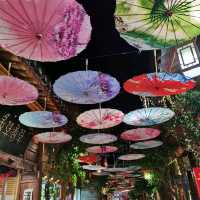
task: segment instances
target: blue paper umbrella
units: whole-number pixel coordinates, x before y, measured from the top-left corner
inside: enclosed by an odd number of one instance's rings
[[[158,140],[150,140],[148,141],[140,142],[130,145],[131,148],[136,149],[146,149],[159,147],[159,146],[163,145],[163,142]]]
[[[61,114],[56,112],[42,111],[36,111],[32,112],[27,112],[19,116],[19,119],[20,123],[26,126],[36,128],[52,128],[59,127],[65,125],[68,121],[68,120],[65,116]]]
[[[151,107],[149,108],[137,109],[137,110],[130,112],[127,114],[125,116],[123,120],[126,124],[137,126],[150,126],[160,124],[165,122],[171,119],[175,114],[173,111],[167,108],[157,107]]]
[[[67,75],[62,76],[54,83],[53,90],[55,94],[65,101],[78,104],[93,104],[105,102],[112,99],[113,98],[119,93],[120,89],[120,85],[118,81],[114,78],[109,75],[100,72],[88,70],[89,71],[78,71],[66,74]]]

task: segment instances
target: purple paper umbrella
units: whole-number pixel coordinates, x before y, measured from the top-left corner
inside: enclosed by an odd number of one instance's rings
[[[78,104],[92,104],[101,103],[110,100],[116,96],[119,93],[120,89],[120,85],[118,81],[114,78],[109,75],[100,72],[88,70],[89,71],[78,71],[66,74],[66,75],[60,77],[54,84],[53,89],[55,94],[65,101]]]
[[[41,111],[35,111],[31,112],[27,112],[23,114],[20,115],[19,118],[20,123],[26,126],[36,128],[52,128],[59,127],[65,125],[68,121],[68,119],[63,115],[57,112]]]

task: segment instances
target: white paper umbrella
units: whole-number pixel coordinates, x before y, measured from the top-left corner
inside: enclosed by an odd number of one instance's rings
[[[123,120],[126,124],[137,126],[150,126],[160,124],[165,122],[173,118],[175,114],[173,111],[167,108],[157,107],[149,107],[151,108],[146,108],[140,109],[130,112],[127,114],[125,116]]]
[[[83,165],[82,168],[86,170],[93,171],[98,171],[106,169],[105,168],[105,167],[98,165]]]
[[[27,112],[23,114],[20,115],[19,118],[20,123],[26,126],[36,128],[52,128],[59,127],[65,125],[68,121],[68,120],[65,116],[60,114],[56,112],[42,111],[34,111],[32,112]]]
[[[159,147],[159,146],[163,145],[163,142],[158,140],[150,140],[148,141],[140,142],[130,145],[131,148],[136,149],[146,149]]]
[[[120,89],[120,85],[118,81],[114,78],[109,75],[105,74],[101,72],[88,70],[89,71],[78,71],[66,74],[66,75],[60,77],[54,84],[53,89],[55,94],[65,101],[78,104],[93,104],[105,102],[112,99],[113,98],[119,93]]]
[[[110,174],[106,172],[93,172],[92,175],[97,176],[108,176]]]
[[[113,127],[118,125],[122,122],[124,115],[121,111],[114,109],[107,108],[103,108],[101,109],[95,109],[87,111],[79,115],[76,121],[82,127],[90,129],[104,129]]]
[[[126,154],[128,155],[123,155],[117,158],[120,160],[128,161],[137,160],[144,158],[146,156],[143,154]]]
[[[69,141],[73,138],[70,135],[63,132],[44,132],[46,133],[41,133],[34,136],[33,139],[34,143],[41,143],[46,144],[44,143],[51,144],[55,144],[64,143]]]
[[[106,144],[117,141],[117,137],[114,135],[102,133],[97,133],[93,134],[90,134],[84,135],[80,137],[80,141],[84,143],[93,144]]]

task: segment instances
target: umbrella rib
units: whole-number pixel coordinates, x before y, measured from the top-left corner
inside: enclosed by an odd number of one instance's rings
[[[197,28],[200,29],[200,27],[196,25],[191,22],[184,19],[182,17],[176,16],[178,18],[191,25],[192,25]]]
[[[180,22],[174,18],[174,19],[177,24],[183,31],[187,37],[191,40],[193,39],[187,34],[187,33],[183,26],[181,26]]]
[[[35,14],[36,22],[36,23],[39,28],[40,29],[36,31],[38,31],[37,34],[40,33],[41,29],[40,28],[40,23],[37,10],[36,7],[35,0],[32,0],[32,2]]]
[[[19,22],[20,24],[17,24],[7,19],[4,19],[4,18],[0,16],[0,20],[1,19],[6,22],[13,25],[18,28],[18,27],[22,29],[28,33],[29,33],[29,30],[25,28],[22,26],[21,26],[21,22]],[[1,7],[0,9],[1,11]]]
[[[169,18],[167,18],[167,27],[165,35],[165,37],[164,41],[165,39],[164,43],[164,47],[166,47],[166,42],[168,34],[169,26]]]
[[[58,8],[60,5],[61,3],[62,5],[62,1],[60,1],[55,7],[55,9],[51,16],[49,18],[47,22],[45,27],[43,27],[43,31],[47,31],[46,30],[49,25],[49,24],[56,13]]]
[[[18,10],[16,9],[15,8],[12,4],[12,2],[11,4],[9,0],[6,0],[10,7],[17,13],[20,18],[21,16],[21,18],[24,22],[28,24],[28,22]],[[15,17],[15,19],[16,19],[16,18]]]
[[[29,59],[31,59],[34,52],[35,52],[37,44],[37,42],[35,42],[35,44],[32,49],[31,53],[29,55]]]
[[[27,11],[24,6],[22,2],[22,0],[19,0],[19,3],[24,12],[24,13],[28,19],[29,19],[32,25],[33,29],[33,31],[36,31],[36,28],[33,22],[27,12]]]

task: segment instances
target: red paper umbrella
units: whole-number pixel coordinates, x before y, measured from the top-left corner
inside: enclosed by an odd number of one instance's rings
[[[38,92],[36,88],[27,82],[24,81],[17,78],[12,77],[8,76],[0,76],[0,104],[3,105],[7,105],[11,106],[22,105],[28,104],[34,102],[38,97]]]
[[[159,136],[160,135],[160,131],[158,129],[150,128],[136,128],[138,129],[133,129],[123,132],[120,137],[122,138],[120,139],[131,141],[136,141],[147,140],[152,139]]]
[[[124,89],[128,92],[132,94],[143,96],[165,96],[178,94],[183,93],[195,87],[196,84],[195,81],[190,78],[186,77],[185,76],[181,74],[175,73],[161,72],[163,73],[155,73],[145,74],[133,77],[134,78],[130,79],[124,83]]]
[[[95,155],[88,155],[84,156],[80,156],[78,159],[79,159],[79,162],[89,164],[93,164],[97,162],[97,156]]]
[[[77,121],[77,123],[81,126],[85,128],[92,129],[104,129],[113,127],[120,124],[122,122],[124,114],[120,111],[115,109],[103,108],[105,109],[95,109],[87,111],[78,116]]]
[[[75,0],[1,0],[0,13],[0,22],[1,26],[0,35],[0,45],[10,51],[19,56],[38,61],[52,61],[65,60],[75,56],[85,48],[90,38],[91,26],[89,17],[82,6]]]
[[[143,154],[126,154],[128,155],[123,155],[117,158],[120,160],[129,161],[134,160],[138,160],[143,158],[146,156]]]
[[[114,152],[118,150],[118,148],[114,146],[92,146],[94,147],[90,147],[85,150],[90,153],[101,154],[110,153]]]
[[[46,133],[42,133],[38,134],[33,137],[33,141],[36,143],[42,143],[53,144],[64,143],[69,141],[73,138],[70,135],[66,134],[63,132],[44,132]]]

